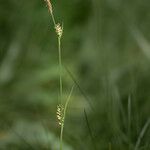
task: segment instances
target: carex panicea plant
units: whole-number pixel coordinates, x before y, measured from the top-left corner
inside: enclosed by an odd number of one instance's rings
[[[53,11],[53,9],[52,4],[50,0],[44,0],[46,3],[53,22],[55,31],[57,36],[58,43],[58,47],[59,63],[59,88],[60,100],[60,104],[57,105],[57,110],[56,114],[58,121],[58,122],[60,126],[60,150],[64,149],[63,148],[62,141],[63,143],[63,134],[65,119],[67,107],[71,97],[74,87],[73,85],[71,89],[71,90],[67,99],[64,105],[63,106],[62,99],[63,90],[62,75],[62,62],[61,45],[61,41],[63,33],[63,25],[59,24],[61,23],[56,23],[55,18]]]

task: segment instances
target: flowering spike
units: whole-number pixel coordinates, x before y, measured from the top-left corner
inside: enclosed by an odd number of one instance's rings
[[[60,27],[62,26],[58,23],[57,25],[56,23],[55,30],[56,30],[56,34],[57,34],[59,38],[61,38],[63,33],[63,27]]]
[[[58,104],[60,105],[57,106],[57,110],[56,114],[58,121],[59,125],[61,126],[64,122],[64,109],[63,105]]]

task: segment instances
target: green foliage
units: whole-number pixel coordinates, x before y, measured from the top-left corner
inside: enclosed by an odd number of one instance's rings
[[[62,1],[52,1],[56,18],[60,23],[63,22],[64,28],[64,34],[62,40],[62,53],[63,65],[67,67],[74,76],[75,84],[80,84],[76,87],[69,106],[66,118],[64,132],[64,150],[80,150],[84,149],[89,150],[93,150],[93,140],[97,150],[102,149],[131,150],[135,150],[140,134],[150,118],[150,98],[149,94],[150,86],[150,51],[150,33],[149,28],[150,24],[149,17],[149,6],[150,2],[147,0],[140,1],[140,0],[127,1],[119,0],[64,0]],[[44,1],[1,0],[0,5],[0,119],[0,149],[5,150],[17,150],[48,149],[56,150],[59,146],[59,126],[56,120],[56,108],[58,103],[59,83],[59,73],[58,58],[57,41],[52,22],[49,17]],[[63,86],[63,99],[66,100],[70,88],[74,81],[67,71],[63,68],[62,72]],[[149,124],[140,141],[138,150],[146,150],[150,149],[150,130]],[[86,118],[84,111],[86,109]]]

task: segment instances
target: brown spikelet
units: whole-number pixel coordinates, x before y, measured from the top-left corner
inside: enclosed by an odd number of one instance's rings
[[[48,9],[51,14],[53,13],[51,1],[49,0],[43,0],[46,2]]]

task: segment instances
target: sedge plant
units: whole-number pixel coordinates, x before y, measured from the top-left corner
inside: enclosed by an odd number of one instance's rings
[[[49,12],[51,16],[54,26],[57,37],[58,43],[58,47],[59,63],[59,89],[60,99],[60,103],[57,107],[57,111],[56,113],[58,121],[59,124],[61,128],[60,131],[60,150],[64,149],[63,148],[63,135],[65,119],[67,108],[73,91],[74,87],[73,85],[71,89],[71,90],[67,99],[64,106],[63,107],[62,100],[63,89],[62,76],[62,62],[61,45],[61,41],[63,33],[63,25],[60,25],[60,23],[56,23],[55,18],[53,12],[52,4],[50,0],[43,0],[46,2],[48,9]]]

